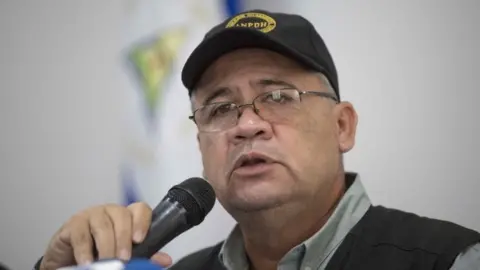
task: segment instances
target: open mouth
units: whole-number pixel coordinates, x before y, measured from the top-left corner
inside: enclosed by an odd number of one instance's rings
[[[245,160],[241,163],[239,167],[255,166],[256,165],[268,163],[267,162],[265,159],[261,158],[254,157],[256,158],[250,158]]]
[[[271,169],[271,164],[276,162],[273,159],[266,155],[259,153],[246,153],[236,160],[235,164],[231,173],[235,173],[237,176],[248,177],[252,177],[260,175],[265,173]]]

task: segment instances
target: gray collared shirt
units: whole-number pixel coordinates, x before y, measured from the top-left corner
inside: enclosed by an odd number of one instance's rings
[[[332,215],[327,222],[320,230],[307,240],[290,250],[280,261],[277,269],[282,270],[324,270],[333,255],[348,233],[364,215],[370,207],[371,203],[358,175],[348,189],[339,203]],[[228,270],[248,270],[249,267],[243,243],[242,235],[238,226],[236,226],[227,238],[223,245],[219,255],[221,261]],[[458,256],[455,261],[451,269],[454,270],[480,270],[480,243],[472,246]]]

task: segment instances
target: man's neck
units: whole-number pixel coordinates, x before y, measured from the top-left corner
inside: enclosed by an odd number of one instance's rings
[[[280,260],[287,253],[293,248],[309,238],[321,229],[331,216],[344,193],[345,187],[345,181],[341,180],[336,183],[329,192],[328,197],[324,196],[321,202],[319,197],[313,202],[300,202],[296,205],[292,204],[283,206],[260,213],[250,215],[245,222],[239,222],[243,237],[246,251],[250,261],[251,269],[259,269],[263,270],[276,269]]]

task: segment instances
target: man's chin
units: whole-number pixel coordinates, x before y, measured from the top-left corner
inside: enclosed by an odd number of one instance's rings
[[[261,211],[275,208],[283,204],[289,200],[293,191],[292,187],[286,185],[277,179],[273,179],[267,176],[266,178],[253,181],[233,181],[231,186],[229,186],[226,198],[227,203],[232,210],[247,212]]]
[[[284,204],[286,199],[278,196],[268,196],[262,195],[264,196],[253,196],[249,197],[245,196],[239,197],[233,197],[229,198],[229,205],[232,210],[244,212],[255,212],[264,211],[276,208]]]

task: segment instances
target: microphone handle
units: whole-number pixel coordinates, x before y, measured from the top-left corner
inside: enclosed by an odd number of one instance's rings
[[[169,242],[179,235],[192,227],[187,224],[187,211],[177,202],[171,200],[167,197],[156,206],[152,213],[152,221],[146,236],[142,242],[137,244],[133,244],[131,257],[132,259],[141,258],[149,259]],[[98,258],[98,251],[95,245],[93,245],[93,255],[96,261]]]
[[[153,211],[152,216],[152,222],[148,232],[143,241],[137,244],[133,244],[132,249],[132,258],[146,258],[148,259],[156,253],[169,242],[179,235],[192,227],[187,224],[187,212],[178,202],[167,199],[161,202]]]

